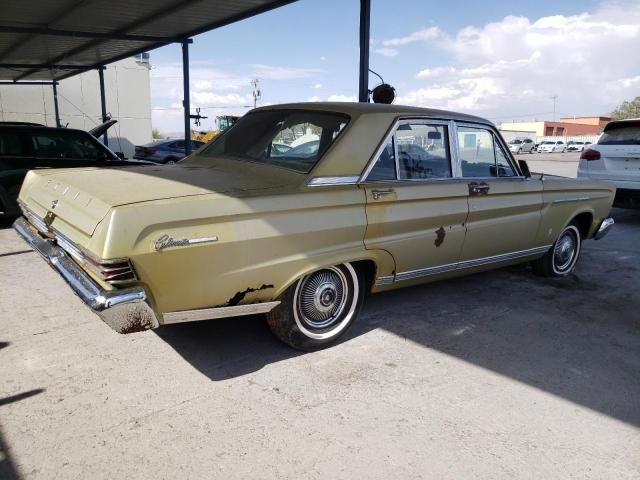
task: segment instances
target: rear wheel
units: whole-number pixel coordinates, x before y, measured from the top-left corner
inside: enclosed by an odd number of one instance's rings
[[[306,351],[316,350],[330,345],[346,332],[357,316],[361,307],[364,294],[362,276],[350,263],[317,270],[301,278],[287,290],[280,305],[267,314],[267,321],[274,334],[281,340],[294,348]]]
[[[541,258],[533,262],[534,273],[542,276],[551,277],[561,277],[569,275],[574,269],[578,259],[581,249],[581,236],[580,231],[576,223],[572,222],[562,232],[550,250]]]
[[[177,160],[177,159],[173,157],[170,157],[166,159],[165,164],[175,164]]]

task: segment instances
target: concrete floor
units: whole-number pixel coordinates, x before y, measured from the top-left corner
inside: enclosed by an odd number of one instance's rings
[[[0,230],[0,478],[85,479],[120,478],[337,478],[488,478],[601,478],[640,479],[640,212],[614,210],[617,226],[604,240],[587,242],[575,275],[563,280],[540,279],[526,265],[369,297],[360,318],[339,346],[304,355],[285,347],[272,336],[261,316],[173,326],[126,336],[116,334],[89,312],[35,253],[29,252],[10,229]]]

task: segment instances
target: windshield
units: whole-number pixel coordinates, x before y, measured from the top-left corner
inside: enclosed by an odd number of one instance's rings
[[[600,145],[640,145],[640,125],[626,126],[609,129],[602,134],[597,143]]]
[[[555,145],[555,142],[549,141],[544,141],[543,140],[542,145]]]
[[[513,140],[508,143],[510,144],[522,144],[522,141],[520,140]]]
[[[197,154],[197,158],[232,157],[236,159],[261,163],[287,168],[302,173],[308,173],[327,150],[350,120],[347,115],[332,112],[297,110],[279,110],[258,111],[245,115],[231,128]]]

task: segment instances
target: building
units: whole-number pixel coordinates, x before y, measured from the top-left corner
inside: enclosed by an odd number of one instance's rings
[[[104,71],[106,106],[108,116],[119,121],[108,131],[109,147],[114,151],[123,152],[129,159],[133,156],[134,146],[150,142],[152,138],[149,61],[148,53],[108,65]],[[99,78],[97,71],[89,71],[61,81],[58,86],[58,100],[61,124],[70,128],[89,130],[102,123]],[[49,85],[0,85],[0,121],[18,121],[40,123],[49,126],[56,126],[53,97],[53,88]]]
[[[580,117],[562,117],[559,122],[547,121],[502,122],[500,130],[509,130],[535,132],[536,137],[561,136],[559,137],[576,136],[591,136],[600,134],[603,128],[611,119],[610,117],[600,116],[584,116]]]

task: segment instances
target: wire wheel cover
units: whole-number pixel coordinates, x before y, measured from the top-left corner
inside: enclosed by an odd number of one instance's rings
[[[324,329],[339,321],[341,317],[351,293],[349,284],[344,274],[339,268],[332,267],[327,269],[320,270],[309,275],[303,279],[299,287],[297,299],[297,304],[300,320],[310,328],[315,330]]]
[[[559,239],[554,250],[554,262],[557,270],[562,272],[567,270],[572,265],[577,249],[577,241],[575,234],[572,230],[566,230]]]

